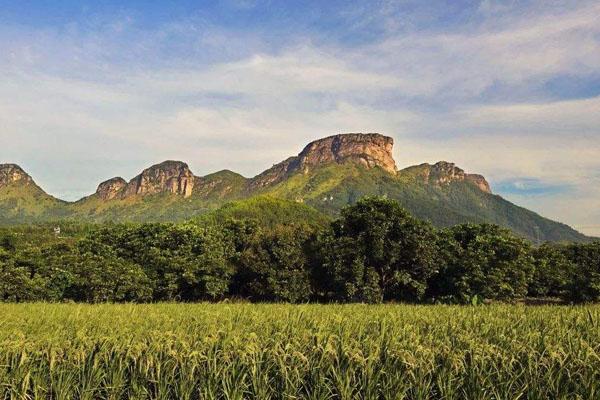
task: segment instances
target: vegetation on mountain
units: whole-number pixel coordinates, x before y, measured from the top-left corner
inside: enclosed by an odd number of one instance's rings
[[[100,223],[113,222],[180,222],[215,210],[227,203],[262,196],[302,203],[330,217],[338,217],[342,208],[353,204],[364,196],[383,196],[396,200],[415,217],[428,221],[438,227],[447,227],[464,223],[488,223],[502,226],[538,244],[548,241],[590,241],[588,238],[566,225],[546,219],[533,212],[517,206],[492,193],[488,182],[481,175],[469,174],[450,163],[423,164],[398,170],[392,155],[393,139],[377,134],[346,134],[333,136],[312,142],[300,153],[249,179],[234,172],[225,170],[201,177],[193,175],[185,162],[167,161],[150,167],[128,182],[121,178],[113,178],[99,184],[97,192],[74,203],[63,202],[44,193],[23,170],[12,164],[0,164],[0,225],[8,225],[65,220]],[[262,212],[269,214],[269,210],[263,207]]]
[[[274,227],[278,225],[304,225],[316,227],[322,227],[329,223],[330,219],[327,215],[323,214],[311,207],[294,201],[277,198],[269,196],[259,196],[248,199],[236,201],[228,203],[217,209],[202,215],[193,219],[200,224],[222,224],[230,220],[251,220],[264,227]]]

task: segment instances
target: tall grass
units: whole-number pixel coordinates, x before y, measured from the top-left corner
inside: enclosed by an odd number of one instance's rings
[[[532,307],[503,305],[478,307],[378,305],[308,305],[304,306],[220,304],[94,305],[0,304],[0,398],[11,399],[388,399],[600,399],[600,307]]]

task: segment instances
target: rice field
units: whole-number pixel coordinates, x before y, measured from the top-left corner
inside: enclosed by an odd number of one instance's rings
[[[600,399],[600,306],[542,306],[496,305],[476,307],[455,306],[360,305],[163,304],[144,305],[0,304],[0,398],[5,399]]]

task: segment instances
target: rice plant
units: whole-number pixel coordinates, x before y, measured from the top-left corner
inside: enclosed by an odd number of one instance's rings
[[[496,305],[480,307],[452,306],[358,305],[170,304],[140,305],[0,304],[0,399],[342,399],[600,399],[600,306],[541,306]]]

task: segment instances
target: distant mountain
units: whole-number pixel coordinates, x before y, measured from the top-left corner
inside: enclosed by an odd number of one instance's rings
[[[0,164],[0,224],[15,224],[44,219],[49,217],[56,218],[64,217],[69,211],[66,209],[67,203],[57,199],[45,193],[23,169],[15,164]]]
[[[250,203],[251,214],[266,212],[265,204],[283,209],[292,215],[303,212],[318,219],[317,215],[336,216],[342,207],[353,203],[365,195],[378,195],[396,199],[415,216],[430,221],[437,226],[448,226],[464,222],[488,222],[504,226],[535,242],[552,241],[586,241],[587,237],[564,224],[552,221],[514,204],[491,192],[490,186],[483,176],[466,173],[452,163],[442,161],[432,165],[423,164],[398,170],[392,154],[394,139],[375,133],[352,133],[332,136],[309,143],[300,153],[277,164],[253,178],[246,178],[234,172],[225,170],[201,177],[193,175],[186,163],[178,161],[167,161],[151,166],[129,181],[117,176],[101,183],[95,193],[76,202],[68,203],[54,198],[43,192],[23,170],[14,164],[0,164],[0,224],[28,223],[68,218],[95,222],[118,221],[177,221],[204,214],[229,202],[262,197],[261,201],[236,203],[239,209],[246,209]],[[302,204],[301,210],[288,210],[289,203],[277,203],[275,198]],[[315,214],[305,211],[310,208],[320,212]]]

